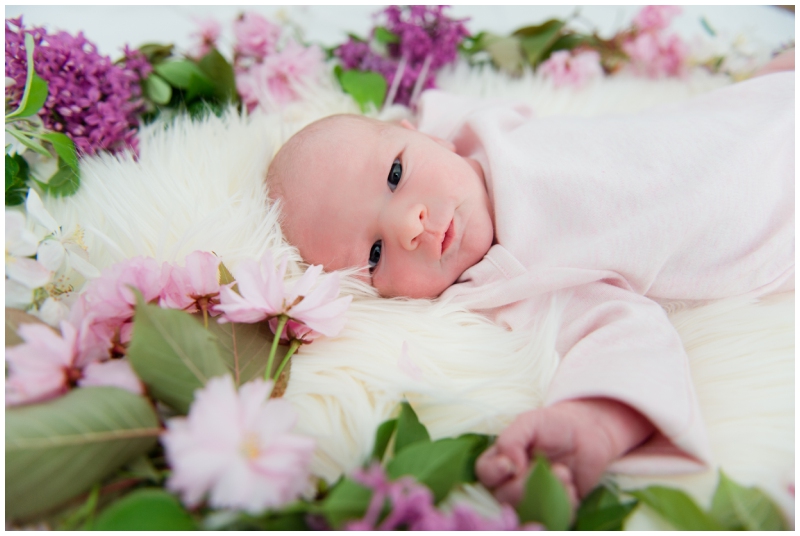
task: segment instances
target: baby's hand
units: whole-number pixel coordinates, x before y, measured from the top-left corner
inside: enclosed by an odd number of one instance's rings
[[[521,499],[526,481],[531,469],[531,462],[536,454],[542,454],[550,460],[553,472],[564,485],[574,508],[579,500],[594,488],[610,463],[647,438],[653,431],[653,425],[640,414],[624,404],[608,399],[579,399],[563,402],[519,415],[512,424],[501,433],[495,444],[482,454],[476,463],[477,476],[499,501],[515,504]]]

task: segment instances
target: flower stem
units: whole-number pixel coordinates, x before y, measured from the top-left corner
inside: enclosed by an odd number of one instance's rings
[[[288,316],[283,314],[278,316],[278,322],[271,348],[265,373],[265,380],[269,380],[271,379],[270,375],[276,352],[284,327],[288,320]]]
[[[277,383],[283,370],[288,363],[291,357],[301,345],[301,341],[296,339],[292,340],[288,351],[286,355],[278,368],[274,377],[274,381]]]

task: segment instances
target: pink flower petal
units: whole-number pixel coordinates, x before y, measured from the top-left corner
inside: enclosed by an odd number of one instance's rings
[[[200,296],[216,295],[219,291],[219,271],[220,259],[214,255],[210,253],[202,251],[195,251],[186,257],[185,262],[185,269],[188,275],[189,284],[193,294]]]
[[[212,507],[247,511],[256,515],[268,508],[279,507],[296,499],[308,484],[309,465],[314,446],[313,440],[286,431],[296,418],[293,408],[285,401],[267,399],[272,383],[257,379],[243,385],[237,393],[231,376],[210,379],[204,388],[197,390],[188,417],[170,419],[167,423],[167,430],[161,437],[172,471],[166,487],[180,494],[186,505],[197,505],[207,494]]]
[[[90,363],[83,371],[83,378],[77,382],[80,387],[101,386],[107,386],[118,387],[138,395],[144,394],[143,385],[127,360],[121,359],[115,359],[107,361]]]

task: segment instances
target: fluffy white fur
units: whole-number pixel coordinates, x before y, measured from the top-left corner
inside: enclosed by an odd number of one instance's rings
[[[294,359],[286,397],[300,412],[299,430],[319,440],[313,471],[329,481],[360,464],[370,451],[375,427],[392,414],[400,400],[408,399],[435,438],[470,431],[497,433],[519,412],[538,406],[558,363],[553,340],[556,310],[532,333],[510,333],[472,313],[426,300],[383,300],[354,280],[345,279],[343,289],[357,296],[348,311],[346,327],[340,335],[305,346]],[[241,117],[234,112],[193,122],[184,117],[162,121],[142,129],[140,159],[105,155],[82,160],[82,188],[73,198],[47,201],[47,207],[62,225],[79,224],[85,229],[91,260],[100,268],[126,257],[146,255],[165,261],[179,261],[195,249],[215,251],[232,270],[245,258],[259,258],[266,249],[291,256],[290,279],[303,272],[296,251],[282,241],[278,210],[268,204],[263,180],[269,161],[282,142],[307,123],[333,113],[357,113],[358,107],[329,80],[303,90],[303,100],[275,113]],[[793,322],[794,292],[764,303],[722,302],[671,314],[685,342],[718,464],[735,479],[767,489],[793,517],[793,500],[786,487],[794,481]],[[514,98],[530,103],[541,115],[628,112],[684,98],[728,83],[725,78],[698,74],[686,80],[652,81],[621,76],[597,82],[579,91],[557,88],[530,73],[516,80],[487,69],[470,69],[462,63],[440,77],[440,86],[454,92]],[[667,478],[619,478],[626,488],[662,481],[684,488],[706,505],[716,482],[715,468],[701,475]],[[659,527],[659,520],[641,508],[628,527]],[[390,120],[408,116],[405,108],[395,107],[371,115]],[[467,495],[478,501],[485,495],[469,489]],[[411,366],[401,358],[404,343]]]

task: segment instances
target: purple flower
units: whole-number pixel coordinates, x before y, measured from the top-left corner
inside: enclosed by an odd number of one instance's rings
[[[505,530],[540,530],[541,526],[534,524],[520,525],[515,511],[509,505],[503,505],[500,518],[487,518],[482,516],[465,503],[458,503],[449,511],[443,511],[436,508],[432,492],[426,487],[408,476],[390,482],[381,464],[373,463],[369,468],[356,470],[351,476],[357,482],[374,491],[366,513],[362,519],[350,521],[345,526],[345,530],[396,530],[400,529],[433,531],[474,530],[486,531]],[[379,516],[388,500],[390,509],[385,518],[379,522]]]
[[[120,65],[112,63],[109,57],[100,55],[96,47],[80,33],[75,37],[65,32],[49,34],[42,28],[25,29],[20,18],[5,20],[5,74],[16,82],[5,93],[13,109],[19,104],[25,84],[27,69],[27,59],[24,44],[24,34],[32,34],[35,43],[34,60],[36,73],[48,83],[49,95],[39,115],[47,129],[65,133],[73,140],[78,150],[85,154],[93,154],[100,150],[117,151],[128,148],[136,150],[137,116],[144,110],[139,80],[149,74],[150,67],[140,52],[125,49],[125,61]]]
[[[458,46],[463,38],[469,34],[462,21],[450,19],[443,14],[443,6],[410,6],[402,8],[397,6],[390,6],[376,16],[385,18],[385,28],[399,37],[399,42],[387,45],[388,58],[371,49],[368,43],[351,39],[336,49],[335,54],[341,61],[344,68],[378,72],[385,78],[389,87],[393,86],[396,76],[401,76],[392,102],[409,105],[419,78],[423,77],[420,89],[435,88],[435,76],[440,68],[456,60],[458,53]],[[403,68],[399,68],[402,62]]]

